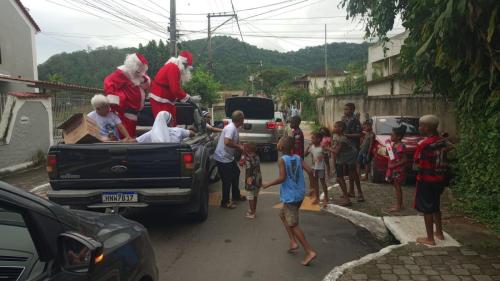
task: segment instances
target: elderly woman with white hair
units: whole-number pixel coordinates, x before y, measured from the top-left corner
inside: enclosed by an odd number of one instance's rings
[[[181,142],[184,138],[191,137],[195,135],[193,131],[181,128],[173,127],[168,127],[172,120],[172,114],[166,111],[160,111],[156,117],[153,126],[151,130],[136,138],[137,143],[156,143],[160,142],[175,143]]]
[[[118,133],[118,132],[124,137],[123,141],[130,141],[130,136],[119,117],[117,115],[110,111],[109,101],[108,101],[107,97],[101,94],[97,94],[91,99],[91,103],[95,111],[90,112],[87,116],[91,119],[95,121],[99,128],[101,139],[104,141],[116,141],[120,139]]]

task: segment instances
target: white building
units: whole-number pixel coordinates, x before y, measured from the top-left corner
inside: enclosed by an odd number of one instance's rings
[[[311,95],[319,94],[323,92],[325,87],[325,70],[323,69],[296,78],[293,82],[294,85],[300,88],[306,89]],[[328,69],[327,73],[328,77],[327,92],[329,93],[333,93],[333,88],[340,86],[347,76],[347,72],[343,70],[333,69]]]
[[[368,96],[403,95],[412,94],[415,84],[413,79],[405,78],[400,68],[400,52],[405,40],[408,36],[408,32],[404,32],[393,37],[385,45],[386,50],[384,54],[384,47],[381,42],[368,48],[368,60],[366,73],[367,79],[367,86]]]
[[[20,0],[1,0],[0,6],[0,76],[33,80],[38,80],[35,34],[41,31],[40,29]],[[0,81],[0,92],[5,94],[11,91],[21,91],[30,89],[24,85],[17,83],[4,81]]]

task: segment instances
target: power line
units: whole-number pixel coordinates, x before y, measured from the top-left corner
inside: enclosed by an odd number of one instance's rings
[[[163,10],[164,11],[168,14],[169,14],[169,10],[168,10],[165,8],[156,3],[156,2],[152,0],[147,0],[155,6]]]
[[[286,6],[274,9],[261,13],[250,16],[247,17],[242,19],[242,21],[259,16],[273,12],[279,10],[283,9],[300,4],[311,0],[303,0],[296,3],[291,4]]]
[[[232,0],[230,0],[233,12],[235,15],[235,17],[237,25],[242,42],[244,46],[245,51],[248,59],[250,60],[250,58],[247,47],[244,40],[241,29],[239,23],[238,16],[235,11],[234,5]]]

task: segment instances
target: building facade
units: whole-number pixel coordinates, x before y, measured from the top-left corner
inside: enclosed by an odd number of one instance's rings
[[[36,80],[38,79],[36,50],[35,37],[36,33],[40,32],[40,29],[27,10],[19,0],[1,0],[0,5],[0,76]],[[23,84],[0,81],[0,93],[4,94],[14,91],[26,91],[30,89]]]
[[[324,68],[323,70],[316,71],[296,78],[292,83],[294,85],[299,88],[306,89],[311,95],[315,95],[319,94],[324,93],[325,85],[326,84],[327,89],[327,93],[332,94],[335,88],[340,86],[347,76],[347,72],[343,70],[333,69],[329,69],[326,76]],[[326,81],[329,83],[324,83]],[[328,76],[328,79],[325,77]]]
[[[408,36],[408,32],[404,32],[393,37],[385,45],[385,53],[383,44],[381,43],[376,44],[368,48],[368,61],[366,71],[368,96],[402,95],[407,95],[412,94],[415,86],[414,80],[405,76],[401,71],[400,62],[400,52],[405,40]]]

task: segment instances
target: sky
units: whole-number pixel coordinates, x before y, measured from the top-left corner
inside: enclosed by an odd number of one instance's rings
[[[117,47],[137,47],[140,43],[144,44],[151,40],[168,39],[169,35],[167,30],[170,16],[170,0],[21,0],[42,30],[36,37],[37,43],[37,63],[42,63],[54,54],[111,45]],[[349,42],[360,43],[364,41],[363,23],[358,19],[346,19],[346,12],[339,5],[340,0],[232,0],[239,22],[241,33],[240,35],[236,19],[229,17],[216,17],[211,19],[212,29],[230,19],[214,32],[212,36],[225,35],[237,38],[260,48],[284,52],[293,51],[310,46],[322,45],[325,41],[325,23],[327,31],[327,42]],[[181,41],[193,40],[207,37],[207,13],[233,13],[231,0],[184,0],[176,2],[177,24]],[[391,34],[397,34],[405,31],[398,20]]]

